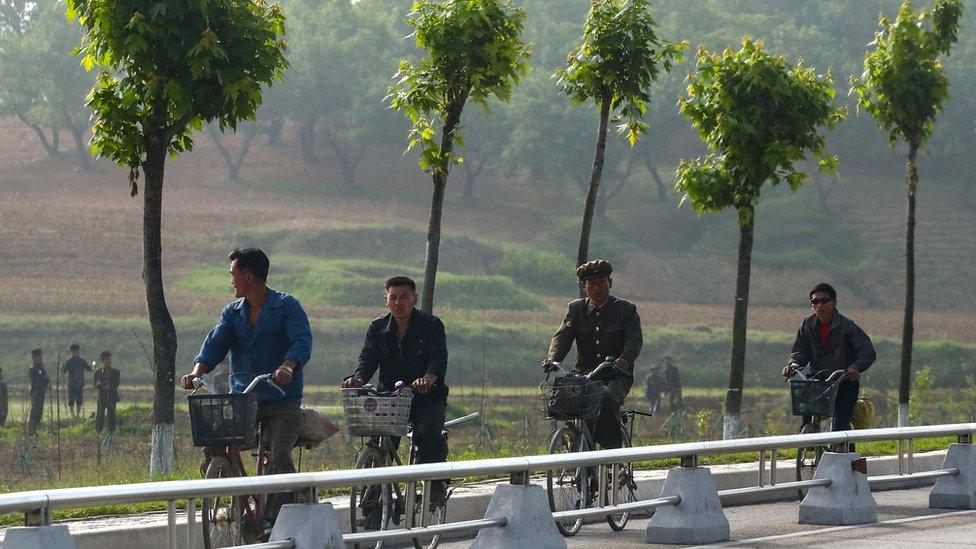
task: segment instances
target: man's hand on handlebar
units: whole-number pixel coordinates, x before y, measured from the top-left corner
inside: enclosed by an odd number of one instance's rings
[[[297,366],[295,362],[290,360],[286,360],[274,371],[272,379],[275,383],[281,386],[285,386],[289,384],[293,378],[294,370]]]
[[[861,375],[860,371],[856,365],[851,365],[846,369],[844,378],[851,381],[857,381]]]
[[[423,394],[427,393],[430,388],[438,379],[437,375],[429,373],[415,380],[412,384],[412,388],[419,393]]]
[[[783,368],[782,373],[783,377],[789,378],[794,376],[797,371],[797,366],[793,364],[789,364]]]
[[[557,362],[549,359],[546,359],[542,362],[541,367],[543,372],[548,373],[552,372],[553,370],[558,369]]]
[[[180,386],[186,390],[191,390],[195,389],[193,382],[196,379],[201,377],[206,371],[206,365],[197,362],[191,372],[183,376],[180,381]]]
[[[364,381],[358,377],[354,375],[344,378],[341,384],[341,388],[356,388],[364,386]]]

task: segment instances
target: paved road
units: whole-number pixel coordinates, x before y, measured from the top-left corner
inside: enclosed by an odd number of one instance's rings
[[[743,547],[778,547],[815,545],[819,548],[842,547],[907,548],[916,549],[924,547],[963,547],[976,548],[976,511],[956,511],[928,509],[928,488],[875,493],[879,514],[879,524],[842,527],[797,525],[798,502],[788,502],[732,507],[725,510],[731,526],[731,542],[721,545]],[[632,520],[624,532],[612,532],[604,522],[586,525],[577,536],[567,539],[569,548],[624,548],[673,547],[643,544],[643,532],[648,522],[647,518]],[[442,544],[444,548],[459,549],[470,544],[469,540]]]

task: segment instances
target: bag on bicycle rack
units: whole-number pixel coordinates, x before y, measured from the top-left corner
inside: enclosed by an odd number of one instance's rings
[[[193,445],[197,447],[216,446],[244,446],[256,444],[257,397],[255,393],[214,394],[188,395],[189,412]]]
[[[325,414],[313,408],[305,406],[301,406],[301,411],[303,419],[296,446],[301,446],[309,450],[318,446],[339,432],[339,427]]]
[[[596,416],[599,412],[603,396],[603,383],[589,380],[586,376],[566,375],[543,381],[540,385],[540,392],[545,404],[546,417],[550,419],[563,420],[588,419]]]

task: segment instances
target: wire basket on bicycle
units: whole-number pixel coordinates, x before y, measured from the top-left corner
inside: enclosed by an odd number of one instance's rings
[[[833,416],[835,403],[840,380],[802,379],[790,379],[791,406],[793,415]]]
[[[547,419],[564,420],[589,419],[599,414],[603,396],[603,383],[589,379],[585,376],[571,374],[547,379],[540,383],[539,388],[544,404]]]
[[[413,394],[411,389],[405,388],[388,395],[381,395],[367,389],[357,388],[342,389],[342,401],[347,434],[355,436],[405,436],[411,429],[409,418]]]
[[[253,393],[235,393],[233,394],[214,394],[188,395],[188,399],[192,439],[194,447],[223,446],[244,446],[256,444],[257,395]]]

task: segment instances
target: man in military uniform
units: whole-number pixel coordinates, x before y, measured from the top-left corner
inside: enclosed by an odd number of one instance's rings
[[[92,372],[92,366],[85,360],[80,357],[80,346],[77,342],[70,345],[71,356],[61,367],[61,371],[67,373],[68,379],[68,404],[73,416],[77,418],[81,416],[83,403],[83,397],[85,381],[85,371]]]
[[[570,302],[565,318],[553,337],[543,368],[547,372],[552,362],[562,362],[575,341],[577,353],[576,369],[583,373],[591,372],[609,356],[615,357],[615,367],[607,381],[604,398],[599,415],[589,425],[595,441],[604,448],[618,448],[623,444],[619,420],[620,410],[633,383],[634,364],[641,350],[643,342],[639,315],[634,304],[610,295],[612,266],[607,260],[594,260],[577,267],[577,275],[588,297]]]
[[[38,348],[31,351],[32,364],[29,368],[28,373],[28,377],[30,384],[29,394],[30,408],[27,429],[28,436],[35,436],[37,427],[41,421],[46,393],[50,386],[50,382],[49,377],[43,365],[43,354],[41,349]]]
[[[116,405],[119,400],[120,371],[111,366],[112,360],[111,354],[108,350],[100,352],[102,367],[94,372],[93,376],[94,384],[98,393],[97,408],[95,420],[95,427],[97,432],[101,433],[105,425],[106,414],[108,434],[113,434],[116,426]]]
[[[671,412],[676,411],[682,408],[682,387],[679,370],[674,363],[674,359],[670,356],[664,356],[664,362],[666,367],[664,373],[665,391],[669,399],[669,408]]]

